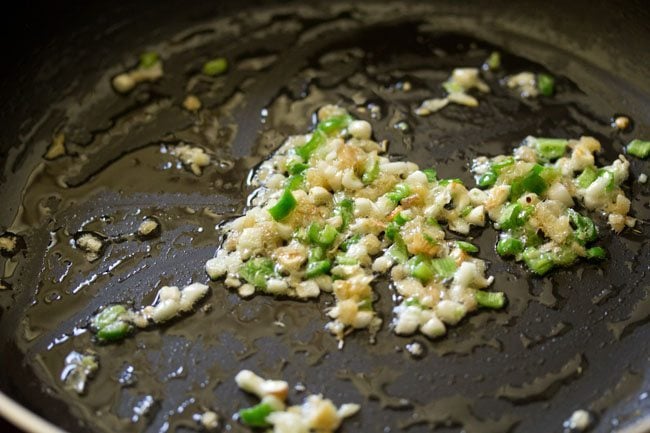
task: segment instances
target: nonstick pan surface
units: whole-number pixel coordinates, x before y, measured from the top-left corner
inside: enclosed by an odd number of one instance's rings
[[[475,155],[507,152],[527,135],[569,137],[592,134],[604,144],[603,161],[612,161],[632,137],[650,138],[650,92],[647,12],[641,3],[576,2],[562,7],[527,1],[510,4],[474,2],[414,2],[275,4],[268,2],[175,2],[114,5],[102,2],[33,8],[48,17],[41,28],[8,50],[17,60],[3,69],[1,125],[0,231],[20,235],[21,252],[1,259],[0,322],[0,389],[8,396],[70,432],[199,431],[195,416],[208,409],[217,411],[228,431],[248,431],[230,416],[254,401],[236,388],[232,377],[242,368],[304,385],[309,393],[321,393],[338,403],[361,402],[362,412],[345,423],[341,431],[542,432],[564,431],[563,422],[577,409],[587,409],[597,418],[593,431],[606,432],[632,424],[649,412],[648,288],[648,186],[635,181],[649,166],[633,159],[627,189],[638,225],[615,237],[596,215],[610,257],[602,264],[582,264],[534,279],[519,265],[494,255],[496,232],[490,228],[473,232],[497,288],[507,294],[510,304],[503,312],[483,312],[463,321],[442,340],[396,337],[385,325],[373,345],[362,331],[349,336],[342,351],[323,328],[330,297],[307,303],[259,296],[243,301],[219,282],[210,283],[211,293],[195,312],[161,328],[139,333],[120,344],[98,346],[84,330],[90,317],[103,305],[117,302],[147,305],[161,286],[208,281],[202,267],[219,246],[219,225],[244,211],[248,173],[289,135],[308,131],[318,106],[336,102],[372,122],[377,139],[389,139],[391,157],[436,167],[442,177],[458,177],[472,185],[468,164]],[[494,48],[502,52],[505,72],[547,71],[559,78],[555,98],[523,101],[499,84],[499,75],[486,78],[492,90],[475,110],[453,106],[425,119],[412,114],[417,103],[440,92],[440,84],[455,66],[479,66]],[[136,64],[139,52],[155,50],[164,58],[165,77],[119,96],[110,88],[110,77]],[[59,377],[66,354],[91,348],[102,365],[82,398],[64,389]],[[198,177],[179,165],[168,149],[183,141],[209,150],[215,163]],[[92,263],[70,244],[76,235],[87,230],[103,236],[106,247],[100,259]],[[202,62],[217,55],[229,58],[232,69],[217,80],[200,77]],[[146,215],[160,220],[161,236],[144,241],[132,235]],[[65,134],[67,155],[48,162],[42,158],[54,135]],[[611,117],[619,112],[633,117],[634,128],[625,134],[611,129]],[[205,107],[196,115],[181,109],[181,101],[189,92],[200,95]],[[380,280],[378,308],[390,322],[391,288]],[[417,340],[427,353],[415,359],[403,348]],[[304,393],[292,390],[291,401],[300,402]],[[611,34],[623,24],[625,34]]]

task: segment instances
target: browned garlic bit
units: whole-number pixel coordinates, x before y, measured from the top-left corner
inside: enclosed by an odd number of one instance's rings
[[[77,248],[85,252],[86,259],[91,262],[96,260],[101,257],[101,255],[105,247],[104,240],[101,236],[93,232],[80,232],[75,237],[75,244]]]
[[[631,123],[631,121],[629,117],[621,115],[622,116],[617,116],[612,123],[612,126],[617,129],[621,131],[625,131],[626,130],[630,127]]]
[[[472,89],[477,89],[481,92],[486,93],[490,91],[489,87],[480,77],[478,68],[455,68],[448,80],[442,84],[448,95],[443,98],[435,98],[426,100],[415,110],[415,114],[422,116],[426,116],[440,110],[450,103],[474,107],[479,105],[478,99],[466,93]]]
[[[57,133],[54,137],[44,156],[45,160],[52,160],[57,158],[66,154],[65,139],[65,135],[62,133]]]
[[[0,237],[0,255],[7,257],[13,257],[21,248],[24,245],[22,239],[18,236],[14,234],[9,232],[4,232]]]
[[[198,111],[202,106],[202,104],[200,100],[197,96],[193,95],[188,95],[184,100],[182,105],[187,111],[194,112]]]
[[[138,236],[143,239],[147,239],[155,237],[160,234],[160,223],[155,218],[151,217],[146,217],[139,226],[137,232]]]
[[[188,145],[180,145],[175,147],[173,151],[185,166],[189,167],[192,172],[197,176],[201,175],[204,168],[210,164],[210,156],[202,148]]]

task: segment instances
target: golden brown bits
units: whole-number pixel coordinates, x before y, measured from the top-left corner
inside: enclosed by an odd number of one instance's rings
[[[631,121],[629,117],[622,115],[620,115],[615,117],[611,125],[615,128],[621,131],[624,131],[631,127]]]

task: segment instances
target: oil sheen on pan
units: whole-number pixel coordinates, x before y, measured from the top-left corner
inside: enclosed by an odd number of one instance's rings
[[[36,411],[54,419],[57,411],[71,414],[70,431],[126,432],[197,431],[211,426],[202,415],[215,411],[223,431],[251,431],[231,416],[256,402],[237,388],[234,377],[244,369],[289,382],[289,401],[298,405],[309,394],[321,394],[336,404],[359,403],[362,410],[345,421],[339,431],[543,432],[564,430],[575,410],[589,411],[593,431],[607,431],[648,409],[647,391],[647,286],[648,186],[638,181],[648,164],[630,156],[629,178],[623,185],[638,225],[617,235],[608,230],[607,220],[592,214],[609,257],[603,262],[582,261],[535,278],[523,263],[501,259],[494,250],[499,235],[493,228],[472,228],[467,235],[447,234],[450,239],[471,240],[494,279],[491,287],[509,299],[506,308],[467,316],[442,338],[430,339],[421,334],[397,337],[389,327],[395,294],[386,277],[374,280],[374,309],[384,322],[373,340],[363,331],[347,336],[343,348],[325,327],[334,298],[326,293],[310,302],[259,295],[243,300],[220,280],[210,282],[203,267],[222,243],[222,227],[247,209],[246,197],[254,191],[248,175],[290,136],[311,131],[319,108],[334,103],[372,125],[374,139],[387,141],[391,161],[413,161],[421,167],[435,167],[439,178],[457,178],[473,186],[472,159],[510,153],[526,136],[575,138],[592,135],[604,145],[598,165],[610,164],[639,130],[648,132],[648,125],[612,128],[614,110],[597,95],[583,92],[579,78],[567,79],[560,70],[548,70],[524,52],[513,53],[462,32],[441,31],[417,16],[388,23],[381,10],[328,12],[278,10],[208,22],[129,53],[84,95],[76,95],[77,104],[56,106],[25,144],[39,150],[38,160],[13,205],[18,207],[14,220],[2,221],[2,231],[16,249],[3,255],[0,294],[4,365],[17,371],[2,387]],[[92,317],[106,305],[124,304],[135,311],[160,302],[161,287],[178,287],[178,297],[193,282],[210,286],[191,312],[144,329],[116,344],[98,344],[88,326]],[[481,67],[492,52],[500,52],[500,70],[481,75],[491,91],[479,94],[476,108],[453,103],[425,117],[415,113],[424,100],[445,95],[442,85],[455,67]],[[113,78],[137,67],[141,52],[156,52],[162,63],[163,75],[116,93]],[[506,84],[506,77],[525,71],[555,77],[554,97],[526,97]],[[92,377],[81,390],[65,387],[64,366],[85,365]],[[204,64],[215,57],[227,58],[227,69],[206,73]],[[96,357],[100,364],[96,371],[84,356]],[[2,199],[11,201],[12,194],[3,187]]]

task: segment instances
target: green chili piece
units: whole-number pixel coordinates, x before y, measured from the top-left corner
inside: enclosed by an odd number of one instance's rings
[[[445,258],[437,258],[431,260],[431,266],[434,273],[438,276],[442,278],[449,278],[453,276],[456,271],[457,267],[455,261],[451,258],[447,257]]]
[[[469,242],[463,241],[456,241],[456,243],[457,247],[463,251],[470,253],[475,253],[479,251],[479,248],[475,245]]]
[[[496,250],[499,255],[503,257],[511,256],[515,256],[520,253],[524,250],[524,243],[520,240],[515,238],[509,237],[504,238],[500,239],[496,246]]]
[[[309,168],[309,165],[301,162],[294,162],[287,167],[287,170],[290,175],[298,175],[302,173],[307,169]]]
[[[274,262],[267,258],[258,257],[249,260],[240,267],[238,271],[239,275],[250,284],[261,289],[266,289],[268,279],[275,275]]]
[[[326,274],[331,268],[331,262],[326,259],[321,260],[308,263],[306,272],[305,276],[309,279],[321,275]]]
[[[475,293],[475,298],[478,305],[485,308],[496,309],[500,309],[505,306],[506,298],[504,292],[489,292],[481,290],[477,290]]]
[[[147,69],[152,67],[157,63],[159,62],[159,57],[157,53],[155,52],[145,52],[140,55],[139,68],[143,69]]]
[[[324,120],[318,123],[317,129],[328,135],[338,133],[347,127],[352,120],[352,117],[346,114],[347,115],[334,116]]]
[[[560,266],[570,266],[575,262],[578,257],[576,252],[568,245],[564,245],[556,251],[555,250],[552,256],[554,264]]]
[[[361,234],[356,234],[345,240],[340,244],[339,249],[342,251],[347,252],[351,245],[352,245],[359,242],[361,238]]]
[[[540,175],[545,168],[537,163],[528,174],[513,181],[511,185],[510,198],[512,200],[516,199],[526,192],[532,192],[538,195],[542,194],[546,190],[548,186],[545,180]]]
[[[407,264],[410,270],[410,274],[414,277],[425,283],[431,280],[435,275],[430,258],[421,254],[419,254],[408,260]]]
[[[226,72],[228,68],[228,62],[226,58],[220,57],[221,58],[216,58],[208,61],[203,65],[202,70],[203,74],[210,76],[217,76],[222,74]]]
[[[529,269],[538,275],[542,276],[551,270],[554,266],[554,262],[552,254],[547,252],[542,252],[538,249],[533,247],[529,247],[524,250],[523,254],[523,258]]]
[[[586,257],[591,260],[602,260],[606,258],[606,252],[604,248],[597,246],[598,247],[593,247],[586,250]]]
[[[403,264],[407,262],[408,258],[408,251],[406,245],[401,237],[397,236],[393,244],[387,249],[387,254],[391,257],[398,263]]]
[[[279,221],[285,218],[294,210],[297,205],[297,202],[289,188],[286,188],[277,203],[272,207],[268,209],[269,214],[270,213],[274,220]]]
[[[490,171],[492,171],[497,175],[498,175],[507,167],[514,165],[515,161],[513,157],[507,157],[497,162],[492,163],[490,167]]]
[[[372,183],[376,180],[379,175],[380,171],[379,160],[378,158],[373,158],[368,160],[370,164],[370,166],[366,168],[366,170],[363,174],[361,179],[364,184],[368,185]]]
[[[479,187],[482,188],[488,188],[494,185],[496,182],[498,176],[497,175],[494,171],[487,171],[487,172],[480,176],[477,182]]]
[[[583,171],[576,179],[577,184],[581,188],[586,188],[592,184],[596,180],[598,176],[598,171],[592,166],[587,166]]]
[[[642,159],[646,159],[650,154],[650,141],[646,141],[637,139],[633,139],[626,147],[626,153]]]
[[[238,414],[243,423],[249,426],[254,427],[269,427],[270,425],[266,419],[274,410],[269,404],[265,403],[261,403],[257,405],[250,408],[240,410]]]
[[[397,205],[403,199],[409,196],[411,193],[410,187],[406,183],[402,183],[394,186],[393,190],[387,193],[386,197]]]
[[[131,324],[121,319],[127,312],[126,308],[121,305],[112,305],[105,308],[92,318],[91,324],[97,331],[96,337],[102,342],[112,342],[122,340],[132,332],[133,328]]]
[[[574,237],[583,245],[584,245],[597,239],[598,231],[594,222],[588,217],[584,216],[572,209],[568,209],[568,213],[572,227],[574,228]]]
[[[535,138],[535,148],[538,153],[543,159],[548,161],[560,158],[565,154],[568,143],[568,140],[564,139],[542,138]]]
[[[133,328],[130,324],[126,322],[121,320],[116,321],[98,329],[96,336],[100,341],[105,342],[113,342],[121,340],[125,338],[132,332]]]
[[[308,229],[308,234],[309,238],[312,243],[326,248],[330,246],[335,240],[339,232],[334,227],[329,225],[325,225],[324,227],[317,223],[312,223]]]
[[[344,254],[338,254],[336,257],[336,262],[341,265],[357,265],[359,262],[356,258],[348,256]]]
[[[540,92],[543,96],[552,96],[555,91],[555,79],[551,75],[544,73],[539,73],[537,76],[537,87]]]
[[[334,211],[334,215],[341,216],[342,222],[341,226],[337,229],[342,232],[347,229],[349,225],[352,221],[354,217],[354,200],[346,198],[337,203]]]
[[[287,179],[285,183],[285,188],[289,191],[293,191],[302,188],[302,187],[304,183],[304,176],[300,174],[296,174],[289,177]]]
[[[122,305],[112,305],[106,307],[96,315],[92,318],[92,326],[98,329],[103,328],[119,320],[121,316],[127,312],[126,308]]]
[[[435,169],[431,168],[426,168],[428,169],[423,169],[422,171],[426,176],[429,183],[433,182],[437,180],[437,172]]]
[[[489,56],[485,62],[485,67],[486,65],[488,69],[492,71],[499,69],[501,66],[501,57],[500,52],[496,51],[493,51]]]
[[[305,144],[301,146],[296,148],[296,152],[306,163],[309,159],[314,151],[323,144],[325,143],[326,139],[326,135],[321,131],[317,129],[312,134],[309,140]]]
[[[523,207],[518,203],[511,203],[504,208],[501,214],[499,221],[499,225],[500,229],[505,230],[511,229],[522,225],[526,222],[522,217]]]
[[[385,230],[385,235],[388,239],[393,240],[394,240],[396,236],[400,233],[400,227],[397,223],[393,221],[388,224]]]

